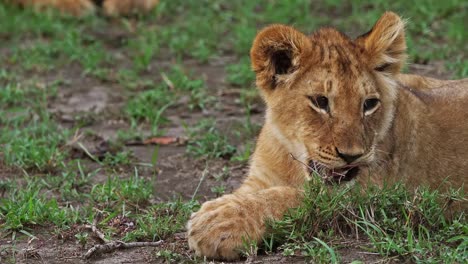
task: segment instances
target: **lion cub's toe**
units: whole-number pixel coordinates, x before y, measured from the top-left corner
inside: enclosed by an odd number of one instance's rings
[[[260,233],[262,229],[261,221],[255,221],[255,216],[251,214],[249,215],[236,199],[231,199],[234,195],[229,195],[213,201],[206,202],[197,213],[193,214],[187,225],[188,231],[188,239],[189,247],[194,250],[197,256],[204,256],[214,259],[223,259],[230,260],[237,259],[244,243],[250,240],[256,240],[260,237]]]

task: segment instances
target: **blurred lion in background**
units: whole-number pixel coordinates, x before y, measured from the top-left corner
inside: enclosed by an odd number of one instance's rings
[[[76,16],[82,16],[94,13],[96,10],[101,9],[104,14],[110,16],[128,15],[134,13],[145,13],[151,11],[158,4],[159,0],[7,0],[6,3],[15,4],[24,7],[30,7],[38,11],[41,11],[45,9],[55,9],[61,12],[61,13]]]

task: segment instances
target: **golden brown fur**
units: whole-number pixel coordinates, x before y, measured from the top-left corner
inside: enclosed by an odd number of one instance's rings
[[[279,219],[289,208],[299,205],[302,185],[309,178],[310,170],[302,164],[315,164],[331,178],[345,179],[352,171],[357,172],[356,180],[365,185],[371,182],[380,186],[386,182],[404,181],[410,186],[428,185],[433,188],[462,187],[468,176],[468,79],[456,81],[442,81],[420,76],[399,74],[406,56],[405,49],[404,24],[396,14],[387,11],[379,20],[370,32],[354,40],[330,28],[321,29],[309,37],[288,26],[274,25],[262,30],[255,39],[251,52],[252,67],[257,77],[257,85],[267,105],[265,123],[258,139],[256,150],[251,159],[250,172],[242,186],[233,193],[205,203],[198,212],[193,214],[188,224],[188,244],[197,254],[213,258],[235,259],[244,240],[260,241],[265,231],[265,218]]]
[[[158,4],[159,0],[107,0],[103,2],[103,9],[106,15],[113,16],[129,14],[135,12],[149,12]]]
[[[100,1],[96,0],[8,0],[8,2],[25,7],[31,7],[39,11],[48,8],[53,8],[59,10],[60,12],[76,16],[81,16],[93,13],[96,9],[96,4],[101,4],[104,13],[109,16],[126,15],[136,12],[148,12],[154,8],[158,4],[159,0],[104,0]]]

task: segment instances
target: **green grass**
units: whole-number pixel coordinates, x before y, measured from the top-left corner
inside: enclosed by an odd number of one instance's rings
[[[387,259],[406,259],[414,262],[437,263],[461,263],[466,256],[468,237],[466,222],[466,216],[465,212],[452,213],[446,206],[448,200],[457,202],[466,201],[464,190],[454,190],[448,195],[422,188],[418,189],[413,195],[401,184],[386,186],[382,189],[372,187],[364,192],[358,187],[347,187],[339,186],[332,188],[326,186],[316,177],[309,184],[304,195],[305,199],[302,205],[288,214],[283,220],[271,223],[270,237],[265,241],[273,240],[265,245],[280,244],[283,251],[286,255],[290,255],[297,251],[316,262],[325,263],[332,259],[339,260],[339,248],[346,248],[350,238],[361,238],[354,243],[363,250],[374,252]]]
[[[188,140],[185,150],[190,159],[220,160],[227,165],[224,170],[215,175],[215,186],[210,189],[213,196],[223,195],[230,186],[226,182],[233,164],[246,164],[255,146],[254,141],[260,127],[251,116],[259,100],[248,55],[255,33],[269,23],[291,24],[309,34],[321,26],[332,25],[353,37],[366,32],[384,11],[392,10],[407,18],[407,35],[409,62],[444,66],[440,69],[445,77],[466,77],[468,73],[465,20],[468,3],[460,0],[426,0],[416,3],[405,1],[349,1],[325,0],[318,3],[306,0],[282,1],[246,1],[175,0],[161,2],[152,13],[144,16],[108,19],[97,15],[77,19],[50,11],[40,13],[0,4],[0,66],[0,220],[0,240],[7,236],[15,239],[13,244],[36,234],[37,228],[48,229],[52,234],[71,232],[76,243],[87,247],[93,241],[88,230],[74,230],[76,225],[92,224],[95,220],[107,237],[127,241],[147,241],[170,238],[174,233],[182,232],[190,212],[198,208],[198,202],[179,199],[159,201],[153,182],[158,180],[160,147],[153,151],[151,165],[139,163],[137,158],[125,144],[146,137],[163,135],[173,127],[184,128]],[[364,193],[354,189],[326,188],[318,184],[311,184],[303,205],[281,221],[271,224],[271,234],[260,246],[245,241],[245,255],[254,257],[258,250],[286,255],[302,255],[315,262],[341,262],[341,250],[351,239],[359,250],[371,252],[387,260],[436,263],[463,262],[468,242],[465,214],[445,219],[440,202],[447,198],[433,190],[421,189],[414,194],[408,192],[402,185],[388,186],[382,190],[372,189]],[[72,113],[72,121],[64,121],[60,112],[51,111],[58,101],[66,101],[69,95],[89,87],[102,86],[109,89],[109,108],[102,113]],[[123,123],[116,136],[104,139],[111,149],[94,159],[72,144],[77,140],[101,139],[94,126],[107,126],[109,121]],[[236,90],[233,102],[243,113],[235,123],[210,120],[213,115],[224,119],[222,100],[218,100],[226,89]],[[154,254],[159,258],[169,261],[188,261],[186,254],[165,249]],[[111,224],[116,219],[125,219],[135,224],[135,228],[124,232]],[[221,67],[220,76],[215,75],[204,67]],[[8,248],[2,245],[0,255],[9,254]],[[225,83],[212,82],[220,77]],[[465,195],[454,193],[452,198]]]
[[[165,239],[171,235],[184,229],[186,223],[192,211],[198,208],[198,203],[193,201],[187,202],[179,200],[175,200],[174,202],[162,203],[151,206],[142,214],[135,215],[136,221],[139,228],[138,229],[127,234],[123,239],[129,241],[140,240],[154,240]]]
[[[114,203],[121,205],[125,203],[129,203],[138,206],[139,203],[147,202],[152,193],[152,186],[148,181],[139,177],[136,168],[135,175],[128,179],[122,179],[115,177],[109,177],[105,183],[94,185],[90,193],[90,197],[95,203],[106,205],[114,205]]]
[[[6,165],[19,167],[25,169],[49,170],[59,167],[65,156],[67,151],[64,146],[68,137],[69,133],[66,129],[59,129],[57,125],[52,119],[50,114],[44,108],[50,97],[54,96],[57,88],[53,85],[41,88],[30,85],[24,86],[14,82],[8,82],[0,92],[2,108],[0,108],[0,145],[2,149],[0,152],[3,157],[3,161]]]
[[[253,88],[254,84],[255,76],[254,72],[251,70],[250,61],[246,56],[238,63],[229,65],[226,67],[227,75],[227,82],[232,85],[241,87],[246,88]]]
[[[21,63],[26,70],[37,69],[52,70],[56,63],[60,62],[65,65],[66,63],[77,62],[84,68],[84,74],[88,74],[99,69],[98,68],[106,59],[106,53],[104,48],[91,37],[83,37],[82,32],[74,30],[66,33],[58,40],[52,42],[40,41],[33,43],[31,47],[14,49],[10,61],[13,63]]]
[[[125,241],[165,239],[170,235],[183,229],[189,215],[198,205],[197,201],[185,202],[178,200],[152,205],[149,202],[153,195],[152,185],[147,179],[139,178],[137,168],[131,178],[121,179],[115,176],[109,176],[104,183],[90,185],[90,178],[95,176],[98,172],[85,173],[78,162],[77,167],[69,166],[79,170],[79,175],[68,172],[64,172],[59,175],[49,175],[45,178],[27,177],[25,183],[13,182],[0,182],[6,192],[5,198],[0,199],[0,227],[4,234],[28,233],[33,232],[34,228],[40,226],[46,226],[51,224],[56,228],[66,230],[76,223],[92,222],[95,217],[103,218],[99,221],[100,228],[111,237],[115,232],[114,228],[109,223],[113,218],[124,216],[135,222],[136,228],[123,234],[120,238]],[[81,206],[73,206],[67,201],[81,201]],[[77,239],[86,240],[83,233],[77,233]],[[49,196],[59,193],[60,200]],[[100,212],[98,217],[95,211]]]
[[[8,192],[8,198],[4,198],[0,200],[0,227],[4,232],[8,232],[26,231],[35,226],[45,226],[50,223],[59,228],[69,225],[77,221],[79,215],[77,211],[72,207],[61,206],[55,198],[50,199],[43,191],[44,185],[39,179],[29,178],[24,186],[14,185]]]
[[[157,85],[151,85],[149,89],[138,93],[135,98],[128,101],[125,111],[130,119],[132,127],[135,128],[144,121],[149,124],[151,128],[152,134],[160,134],[159,129],[161,124],[167,123],[164,113],[171,105],[183,104],[187,106],[187,110],[191,111],[197,109],[205,109],[209,103],[213,101],[213,97],[206,94],[206,87],[203,79],[194,78],[193,74],[187,73],[179,66],[175,65],[167,72],[161,73],[162,79]],[[184,96],[188,96],[187,102],[177,102],[177,99]]]
[[[100,170],[98,169],[94,171],[85,172],[83,166],[80,161],[74,161],[67,164],[62,168],[68,168],[68,170],[64,170],[61,172],[46,175],[46,176],[41,183],[45,186],[50,190],[54,192],[57,200],[61,202],[66,203],[70,201],[85,202],[88,200],[87,194],[90,188],[92,180],[97,174]]]
[[[34,122],[28,124],[30,127],[23,128],[12,133],[2,133],[0,140],[1,143],[2,141],[4,161],[7,165],[14,165],[26,169],[37,169],[41,171],[53,169],[59,167],[66,154],[66,150],[62,148],[65,143],[66,134],[58,133],[50,133],[50,132],[59,129],[53,125],[41,123],[39,124]],[[18,129],[14,125],[12,129]]]
[[[229,143],[227,137],[221,132],[216,127],[216,122],[209,119],[204,119],[206,120],[201,120],[197,126],[188,129],[189,141],[187,148],[187,152],[192,155],[196,157],[215,158],[219,158],[230,159],[236,152],[236,148]]]
[[[460,50],[466,51],[467,34],[463,27],[464,10],[468,7],[465,2],[458,0],[442,1],[426,0],[416,5],[402,1],[357,1],[352,4],[334,0],[327,0],[319,4],[313,4],[309,1],[302,0],[283,2],[261,1],[253,2],[242,0],[234,3],[222,2],[213,2],[206,0],[201,4],[196,1],[185,1],[181,3],[175,1],[161,2],[155,13],[156,20],[164,23],[149,26],[144,21],[137,24],[138,38],[130,38],[129,45],[135,67],[139,70],[145,70],[159,53],[161,48],[167,49],[180,60],[187,56],[205,62],[210,58],[222,55],[226,51],[233,51],[241,57],[246,57],[258,25],[273,23],[292,24],[306,32],[310,32],[320,26],[332,24],[353,35],[366,32],[383,11],[392,10],[409,19],[407,35],[411,60],[420,61],[449,59],[460,54]],[[57,18],[52,12],[42,16],[31,12],[14,12],[18,10],[1,5],[0,16],[4,22],[0,28],[0,33],[17,32],[13,37],[14,42],[21,41],[21,37],[31,35],[40,37],[38,45],[30,45],[26,48],[21,48],[13,60],[26,59],[20,63],[31,66],[38,64],[43,65],[51,60],[63,57],[68,61],[76,60],[84,65],[85,72],[94,71],[105,58],[106,53],[102,42],[95,39],[92,33],[84,30],[85,26],[104,27],[104,21],[92,17],[79,21],[62,16],[57,24]],[[458,76],[467,70],[462,59],[456,59]],[[315,14],[331,14],[340,17],[336,17]],[[449,41],[451,45],[439,45]],[[130,31],[132,26],[127,25]],[[144,18],[148,20],[151,16]]]
[[[137,38],[130,39],[128,43],[129,49],[133,52],[132,56],[133,60],[133,64],[137,71],[143,71],[148,70],[149,65],[158,53],[160,48],[160,40],[157,35],[153,33],[154,28],[141,28],[141,33],[139,33]]]

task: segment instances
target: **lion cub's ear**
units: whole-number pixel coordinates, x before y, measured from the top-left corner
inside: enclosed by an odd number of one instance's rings
[[[356,42],[364,46],[365,51],[369,56],[371,65],[376,71],[392,73],[396,73],[400,71],[406,59],[406,45],[404,33],[404,23],[398,15],[392,12],[385,12],[369,32],[357,38]]]
[[[311,43],[307,36],[291,27],[282,25],[271,25],[258,33],[254,41],[250,52],[252,67],[256,74],[257,78],[257,87],[267,91],[275,88],[282,83],[286,83],[293,79],[295,73],[299,70],[300,66],[305,64],[303,61],[311,49]]]

